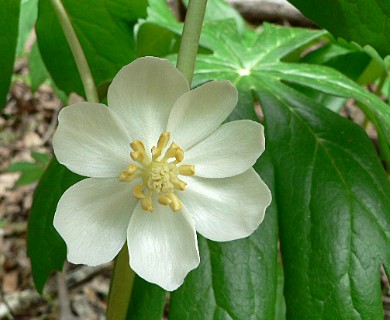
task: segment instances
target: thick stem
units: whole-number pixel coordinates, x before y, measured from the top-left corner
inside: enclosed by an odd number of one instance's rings
[[[194,71],[198,47],[205,11],[207,0],[190,0],[189,3],[185,19],[184,27],[178,56],[177,65],[178,70],[185,76],[191,86],[191,84]]]
[[[115,263],[115,267],[113,272],[109,296],[107,310],[107,320],[122,320],[126,319],[127,314],[128,304],[130,300],[134,280],[135,276],[134,271],[130,268],[129,263],[129,258],[128,251],[126,243],[118,255]]]
[[[86,95],[87,100],[90,102],[99,102],[99,100],[94,80],[85,55],[82,48],[71,22],[69,17],[61,1],[62,0],[50,0],[53,7],[55,11],[66,38],[71,50],[77,66],[83,85]]]

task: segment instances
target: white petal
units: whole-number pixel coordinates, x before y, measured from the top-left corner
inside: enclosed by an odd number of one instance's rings
[[[266,185],[252,168],[244,173],[233,177],[218,179],[211,179],[195,177],[187,177],[186,181],[188,184],[185,191],[180,194],[183,205],[187,208],[194,220],[196,230],[202,235],[210,240],[219,241],[228,241],[246,237],[255,231],[264,218],[265,211],[271,200],[271,193]]]
[[[68,260],[73,263],[80,264],[86,264],[92,266],[108,262],[114,258],[123,246],[126,240],[126,233],[130,218],[136,204],[136,201],[132,194],[133,183],[124,183],[120,182],[116,179],[104,179],[90,178],[81,181],[70,188],[63,194],[58,204],[54,219],[54,226],[65,241],[68,249]]]
[[[265,143],[263,126],[259,123],[249,120],[239,120],[230,122],[222,125],[213,133],[207,138],[188,150],[185,154],[185,163],[195,165],[196,176],[211,178],[223,178],[233,176],[244,172],[254,165],[256,161],[264,150]]]
[[[173,105],[179,97],[189,90],[189,86],[187,81],[184,77],[168,60],[152,57],[145,57],[138,59],[126,66],[122,68],[113,80],[108,91],[108,104],[110,108],[116,112],[133,138],[142,140],[148,149],[155,145],[161,133],[165,131],[169,114]]]
[[[173,213],[169,206],[164,206],[156,204],[154,212],[145,212],[138,204],[131,219],[128,231],[128,244],[130,256],[130,265],[137,274],[146,280],[156,284],[169,291],[177,289],[183,282],[186,275],[200,264],[196,234],[192,219],[185,210]]]
[[[118,177],[121,170],[125,170],[128,166],[131,160],[129,155],[131,138],[130,138],[115,114],[106,106],[102,104],[90,103],[77,103],[61,110],[58,118],[59,124],[56,132],[53,138],[53,144],[54,152],[59,162],[63,164],[72,171],[84,176],[100,178],[109,178]]]
[[[229,115],[237,104],[238,97],[238,93],[235,87],[228,81],[211,81],[191,91],[180,97],[173,107],[170,114],[168,122],[167,131],[171,133],[172,140],[181,147],[186,150],[214,132],[217,128]]]

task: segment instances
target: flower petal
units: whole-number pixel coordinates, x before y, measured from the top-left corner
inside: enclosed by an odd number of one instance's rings
[[[126,66],[122,68],[113,80],[108,91],[108,104],[110,108],[116,112],[133,138],[142,140],[149,150],[155,145],[161,133],[165,131],[168,117],[172,107],[178,98],[190,89],[187,81],[184,77],[168,60],[152,57],[145,57],[138,59]]]
[[[54,219],[54,226],[65,241],[68,249],[68,260],[73,263],[93,266],[108,262],[114,258],[123,246],[126,240],[126,231],[133,211],[137,201],[132,196],[132,191],[133,183],[122,183],[115,179],[103,179],[89,178],[79,182],[67,190],[61,198],[58,204]]]
[[[246,237],[255,231],[264,218],[265,211],[271,200],[271,194],[267,186],[252,168],[244,173],[233,177],[218,179],[209,179],[197,177],[189,177],[185,180],[188,184],[185,191],[180,194],[183,205],[190,212],[195,224],[195,228],[200,234],[209,239],[215,241],[228,241]]]
[[[148,281],[157,284],[166,290],[172,291],[178,288],[183,282],[185,277],[190,271],[198,266],[200,260],[198,250],[196,234],[192,219],[185,210],[173,213],[169,206],[164,206],[157,204],[154,212],[145,212],[138,204],[130,221],[127,238],[130,256],[130,265],[137,274]]]
[[[237,89],[228,81],[211,81],[187,93],[180,97],[173,107],[169,116],[167,131],[171,133],[172,140],[185,150],[186,150],[211,134],[229,115],[237,104],[238,96]]]
[[[256,161],[264,150],[265,143],[263,126],[259,123],[249,120],[240,120],[227,123],[221,126],[207,138],[188,150],[185,154],[185,163],[191,164],[195,165],[196,176],[211,178],[223,178],[233,176],[244,172],[254,165]]]
[[[131,160],[129,155],[130,149],[129,144],[131,140],[115,114],[106,106],[102,104],[92,103],[77,103],[61,110],[58,118],[59,125],[53,139],[53,144],[54,152],[59,162],[63,164],[72,171],[81,175],[99,178],[109,178],[118,177],[121,170],[125,170],[128,166]]]

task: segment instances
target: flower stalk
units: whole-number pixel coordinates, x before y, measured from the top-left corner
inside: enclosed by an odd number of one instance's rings
[[[60,0],[51,0],[51,3],[57,15],[58,19],[71,50],[82,81],[86,96],[87,100],[90,102],[99,102],[98,94],[96,88],[94,80],[85,55],[65,8]]]
[[[134,271],[130,268],[129,263],[129,256],[128,251],[126,243],[117,256],[113,273],[111,283],[109,296],[107,306],[107,319],[110,320],[118,319],[118,320],[126,318],[128,308],[128,304],[130,300],[135,275]]]
[[[207,0],[190,0],[189,3],[186,15],[185,20],[181,42],[177,62],[177,68],[185,77],[191,86],[194,71],[199,41],[204,17],[206,8]]]

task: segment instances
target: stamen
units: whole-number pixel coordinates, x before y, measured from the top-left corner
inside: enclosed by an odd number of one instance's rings
[[[157,148],[158,147],[153,146],[151,150],[152,155],[152,159],[155,160],[157,160],[160,156],[162,152],[162,150]]]
[[[137,168],[138,167],[134,164],[130,164],[132,165],[129,165],[127,172],[129,174],[134,174]]]
[[[165,132],[161,134],[158,141],[157,146],[158,149],[163,150],[167,145],[170,139],[170,134],[169,132]]]
[[[141,204],[142,208],[146,211],[150,211],[151,212],[153,211],[152,196],[152,191],[149,191],[141,200]]]
[[[176,164],[182,162],[184,159],[184,151],[180,148],[181,149],[177,150],[175,155],[176,161],[173,162]]]
[[[143,186],[141,185],[134,185],[133,192],[133,196],[138,199],[142,199],[146,196],[143,193]]]
[[[167,145],[170,139],[170,133],[168,132],[166,132],[161,134],[157,143],[157,147],[155,146],[152,147],[151,151],[153,160],[157,160],[160,157],[163,150]]]
[[[173,180],[171,180],[173,185],[174,185],[175,189],[182,191],[184,191],[187,184],[187,183],[177,178]]]
[[[172,201],[169,197],[163,196],[159,196],[158,198],[158,202],[162,205],[169,205]]]
[[[180,211],[178,210],[182,209],[182,204],[180,200],[176,194],[172,193],[168,196],[172,201],[169,205],[174,212]]]
[[[169,159],[175,157],[176,153],[180,148],[180,147],[173,142],[166,152],[164,156],[161,160],[161,162],[165,162]]]
[[[119,180],[122,182],[130,182],[136,178],[140,176],[139,175],[137,172],[132,173],[128,173],[127,169],[120,172]]]
[[[180,165],[182,166],[178,167],[178,171],[180,175],[189,176],[193,176],[195,173],[195,166],[193,165]]]
[[[144,145],[141,140],[137,140],[131,143],[130,144],[131,148],[135,151],[138,151],[142,153],[143,154],[145,153],[145,149]]]
[[[143,163],[144,158],[143,154],[139,151],[134,151],[130,153],[131,158],[135,161],[141,164]]]

